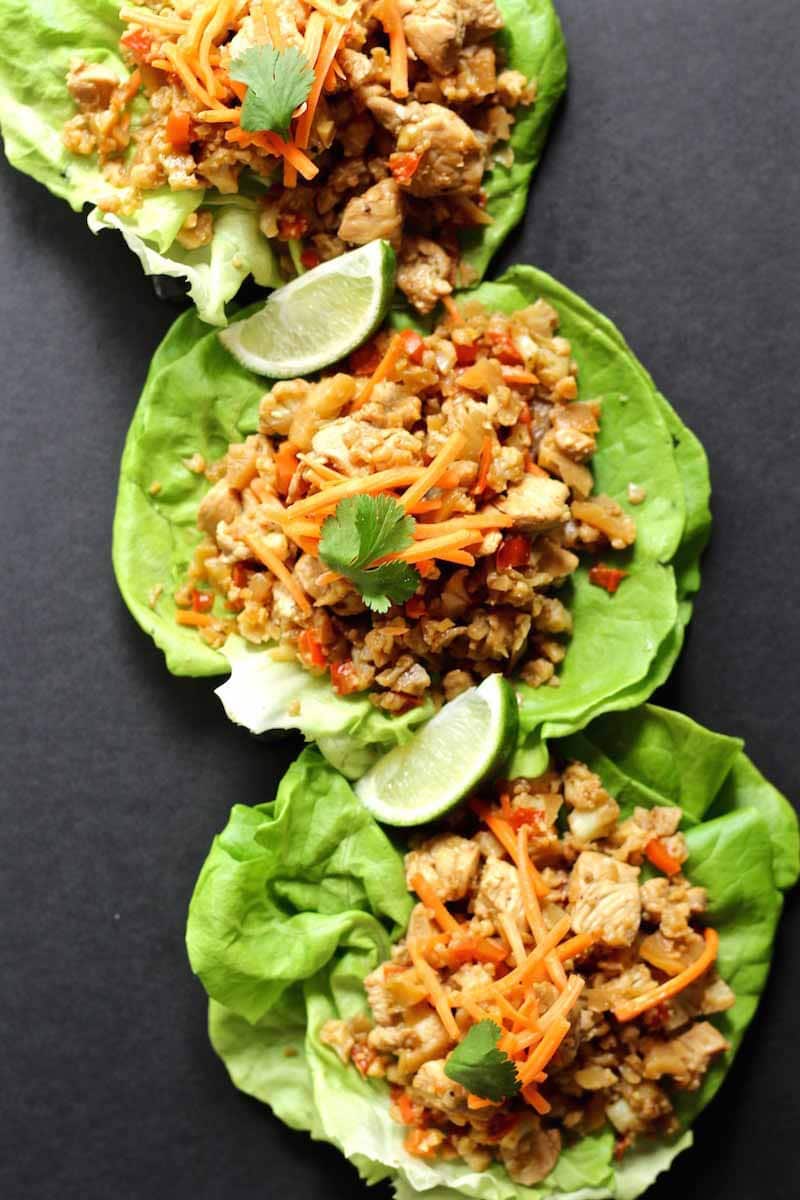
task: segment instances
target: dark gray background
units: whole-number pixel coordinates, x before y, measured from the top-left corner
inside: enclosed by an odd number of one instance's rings
[[[3,526],[2,849],[0,1193],[9,1200],[99,1200],[147,1197],[242,1200],[290,1192],[300,1198],[361,1194],[354,1171],[334,1153],[280,1127],[265,1109],[236,1093],[205,1041],[203,995],[187,969],[182,939],[185,908],[206,848],[233,803],[268,799],[294,747],[269,750],[227,723],[208,682],[172,679],[119,600],[110,568],[109,545],[119,454],[149,359],[173,317],[116,236],[91,237],[80,217],[2,163],[0,233],[3,398],[0,520]],[[711,454],[716,528],[689,642],[663,699],[717,729],[744,736],[758,765],[790,795],[798,795],[797,459],[798,191],[797,135],[798,11],[795,0],[559,0],[571,57],[571,87],[536,183],[524,233],[511,240],[499,265],[532,260],[571,285],[614,320]],[[698,1144],[650,1194],[744,1200],[769,1191],[774,1200],[797,1197],[797,1086],[798,904],[790,901],[765,1002],[724,1089],[696,1130]]]

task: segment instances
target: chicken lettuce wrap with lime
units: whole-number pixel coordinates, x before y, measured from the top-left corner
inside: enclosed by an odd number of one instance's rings
[[[163,650],[173,673],[231,676],[218,692],[230,717],[253,732],[297,727],[352,778],[362,773],[380,751],[403,741],[438,709],[498,673],[512,681],[528,746],[582,727],[600,711],[637,705],[663,681],[680,647],[708,525],[708,476],[702,448],[665,401],[614,327],[579,298],[542,272],[523,266],[454,300],[424,329],[400,328],[391,320],[347,359],[321,375],[266,383],[238,363],[192,313],[180,318],[157,352],[124,449],[114,533],[114,564],[122,593],[136,619]]]
[[[191,964],[210,996],[210,1038],[237,1087],[267,1103],[284,1122],[339,1147],[368,1183],[390,1177],[397,1195],[488,1200],[638,1196],[692,1139],[691,1124],[721,1086],[766,984],[783,894],[798,878],[798,825],[792,807],[756,770],[737,739],[719,736],[668,710],[645,706],[630,713],[605,715],[579,734],[552,742],[545,772],[486,782],[445,820],[390,840],[341,776],[315,749],[307,749],[284,777],[275,801],[252,808],[236,805],[201,871],[190,908],[186,938]]]
[[[565,86],[566,62],[560,26],[550,0],[323,0],[169,0],[164,5],[119,4],[117,0],[2,0],[0,44],[0,118],[8,159],[79,210],[91,203],[90,228],[119,230],[147,272],[185,278],[202,320],[224,325],[226,305],[249,275],[266,288],[379,236],[391,240],[399,257],[398,288],[414,309],[428,313],[443,295],[480,279],[491,256],[523,213],[531,174],[541,153],[552,111]]]

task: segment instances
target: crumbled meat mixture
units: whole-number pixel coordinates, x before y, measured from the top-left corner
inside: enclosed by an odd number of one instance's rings
[[[676,807],[637,808],[624,817],[598,777],[583,764],[572,763],[537,778],[504,781],[499,805],[474,804],[449,821],[450,831],[435,834],[406,853],[406,878],[420,896],[404,937],[364,983],[370,1014],[323,1025],[321,1039],[365,1076],[385,1078],[392,1086],[390,1112],[406,1128],[405,1149],[424,1158],[458,1156],[478,1172],[499,1161],[517,1184],[533,1186],[549,1176],[565,1143],[610,1125],[622,1155],[638,1137],[672,1136],[680,1127],[672,1102],[675,1090],[697,1090],[714,1059],[730,1047],[708,1018],[731,1007],[736,997],[709,962],[700,975],[690,969],[704,940],[690,921],[705,909],[705,894],[679,873],[638,882],[646,847],[653,836],[669,838],[678,862],[687,856]],[[512,1055],[525,1087],[502,1101],[482,1101],[448,1073],[448,1057],[473,1023],[488,1017],[501,1027],[501,1049]],[[543,929],[574,943],[558,957],[563,973],[537,949]],[[563,1021],[558,1042],[529,1071],[537,1071],[535,1086],[526,1080],[525,1070],[555,1020]],[[601,812],[602,820],[575,833],[568,825],[572,815]],[[539,918],[524,898],[526,878],[535,880],[539,872]],[[652,989],[670,979],[679,985],[675,994],[643,1003]],[[521,853],[529,854],[531,875],[522,866]]]
[[[382,333],[351,356],[348,367],[314,382],[298,379],[279,382],[261,399],[259,429],[205,471],[213,485],[199,506],[198,525],[205,535],[189,571],[189,586],[224,594],[228,615],[193,619],[205,639],[218,646],[233,628],[252,644],[279,643],[313,673],[328,673],[339,695],[368,691],[374,705],[399,714],[426,699],[452,699],[494,671],[516,676],[531,686],[556,685],[572,627],[571,614],[555,593],[579,566],[578,551],[599,552],[611,542],[631,545],[636,527],[626,511],[614,518],[609,497],[591,495],[593,481],[588,462],[599,429],[600,403],[577,399],[576,369],[569,342],[557,335],[557,313],[542,300],[510,316],[488,312],[475,301],[462,302],[428,336]],[[328,569],[318,555],[326,489],[356,484],[365,491],[376,472],[399,472],[385,490],[397,499],[456,438],[455,458],[412,507],[415,540],[448,537],[459,541],[418,562],[417,594],[381,613],[368,609],[354,583]],[[578,849],[614,825],[618,809],[602,789],[587,789],[576,770],[567,779],[568,828]],[[564,444],[556,460],[544,448],[551,431],[579,428],[581,440]],[[591,526],[592,513],[575,520],[576,504],[600,508],[603,528]],[[661,833],[631,826],[627,832],[636,847]],[[371,376],[397,350],[396,362],[378,383]],[[443,251],[422,239],[418,247],[430,246],[431,261]],[[179,604],[191,606],[191,591],[183,590]],[[387,181],[374,187],[392,194],[395,185]],[[438,295],[435,269],[427,285]],[[580,471],[576,494],[572,471]]]
[[[285,243],[302,241],[302,262],[308,267],[375,238],[388,238],[402,258],[397,284],[419,311],[428,312],[459,281],[467,284],[468,264],[459,264],[459,231],[492,222],[484,210],[483,180],[496,155],[509,167],[514,153],[508,144],[517,108],[535,103],[536,84],[505,65],[496,37],[505,23],[494,1],[401,0],[407,85],[395,77],[395,61],[381,11],[372,0],[356,0],[338,5],[341,16],[291,0],[275,0],[267,16],[259,0],[221,6],[219,11],[169,0],[150,17],[147,8],[124,10],[120,52],[131,73],[124,81],[113,67],[74,60],[65,83],[78,111],[66,123],[62,138],[70,153],[98,158],[110,187],[101,207],[129,215],[149,191],[166,186],[175,191],[215,189],[221,193],[260,196],[260,229],[284,247],[279,258],[287,276],[295,271]],[[245,130],[232,65],[244,53],[276,38],[269,21],[277,22],[282,46],[300,49],[319,64],[330,36],[342,31],[328,75],[308,125],[301,109],[291,122],[288,145],[271,132]],[[199,227],[190,219],[177,238],[189,250],[206,244],[213,232],[213,217],[206,211]]]

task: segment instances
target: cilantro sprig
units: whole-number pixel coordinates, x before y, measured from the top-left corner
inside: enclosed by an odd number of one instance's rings
[[[391,497],[359,495],[339,501],[334,513],[323,522],[319,547],[319,557],[326,566],[347,578],[356,586],[368,608],[380,613],[387,611],[391,604],[404,602],[413,595],[419,584],[419,574],[413,567],[400,560],[369,567],[375,560],[406,549],[413,541],[414,519],[406,515],[401,505]]]
[[[307,99],[314,81],[314,73],[304,55],[294,46],[280,51],[269,45],[258,45],[247,48],[230,63],[229,73],[232,79],[247,85],[248,90],[242,108],[240,127],[247,131],[271,131],[287,139],[293,111]]]
[[[517,1094],[521,1086],[514,1063],[497,1045],[502,1032],[498,1025],[490,1020],[483,1020],[472,1026],[461,1042],[448,1057],[444,1070],[449,1078],[463,1085],[472,1094],[492,1101],[499,1102]]]

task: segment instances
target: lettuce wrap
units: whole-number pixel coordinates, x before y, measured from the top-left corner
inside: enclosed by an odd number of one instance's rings
[[[574,616],[574,628],[558,688],[519,687],[521,724],[530,771],[541,758],[543,739],[574,733],[600,712],[641,704],[664,681],[678,653],[699,581],[699,559],[710,527],[708,470],[702,447],[670,407],[613,325],[563,285],[533,267],[520,267],[470,293],[490,307],[509,312],[543,297],[556,308],[578,364],[581,397],[602,399],[601,430],[593,465],[597,487],[635,514],[639,536],[632,552],[611,555],[629,574],[615,596],[590,584],[585,563],[561,593]],[[352,779],[365,772],[378,752],[406,739],[413,727],[432,715],[429,702],[397,719],[375,709],[366,695],[338,697],[327,682],[230,636],[222,653],[210,649],[195,632],[176,625],[173,592],[183,579],[200,534],[196,526],[197,505],[209,484],[184,465],[197,452],[209,463],[223,455],[228,445],[254,430],[265,382],[239,365],[191,311],[177,320],[154,357],[128,436],[122,460],[113,541],[114,566],[120,590],[135,619],[164,652],[169,669],[177,675],[231,675],[218,692],[229,716],[254,732],[297,727]],[[646,489],[646,500],[633,510],[628,503],[627,484],[633,478]],[[289,701],[301,699],[300,717],[289,715]]]
[[[578,758],[598,774],[626,816],[635,806],[680,805],[690,856],[685,870],[690,880],[709,890],[708,920],[720,933],[719,972],[736,993],[735,1006],[713,1020],[731,1046],[712,1066],[698,1091],[680,1093],[676,1104],[681,1130],[673,1138],[638,1142],[619,1162],[613,1156],[614,1137],[606,1127],[567,1146],[547,1180],[530,1189],[514,1184],[497,1163],[481,1174],[458,1161],[424,1161],[403,1151],[403,1128],[391,1120],[386,1083],[364,1079],[318,1039],[319,1028],[332,1016],[348,1017],[367,1008],[361,981],[384,958],[405,927],[413,903],[406,890],[402,851],[360,806],[348,783],[315,749],[306,749],[282,780],[275,801],[252,808],[236,805],[202,868],[190,906],[186,939],[191,964],[210,997],[210,1039],[238,1088],[268,1104],[282,1121],[341,1148],[368,1183],[390,1176],[398,1196],[408,1200],[421,1191],[432,1200],[471,1196],[481,1200],[543,1200],[547,1197],[634,1200],[692,1139],[691,1124],[721,1086],[764,991],[784,891],[795,883],[800,867],[797,818],[791,806],[759,773],[744,753],[741,741],[710,732],[682,715],[645,705],[632,713],[606,715],[581,733],[552,743],[559,760]]]
[[[115,0],[0,0],[0,124],[8,160],[79,211],[90,204],[89,227],[96,233],[108,228],[119,231],[148,274],[162,274],[187,280],[190,294],[203,321],[219,325],[226,324],[225,306],[250,274],[260,286],[274,288],[282,282],[273,248],[259,230],[259,198],[267,187],[254,175],[233,195],[219,193],[216,189],[173,191],[166,188],[146,193],[142,204],[131,216],[115,215],[97,207],[110,188],[95,160],[69,154],[62,141],[62,128],[76,110],[65,83],[72,58],[109,65],[124,79],[130,74],[119,53],[119,39],[124,29]],[[485,177],[483,186],[494,222],[464,236],[464,257],[480,278],[496,250],[524,212],[531,175],[541,155],[551,117],[566,82],[566,54],[559,21],[550,0],[498,0],[507,25],[498,38],[510,65],[537,81],[537,101],[531,108],[521,110],[510,140],[515,159],[510,167],[496,163]],[[175,239],[186,217],[201,205],[216,211],[212,243],[199,249],[184,250]],[[146,107],[140,99],[133,105],[133,126]]]

